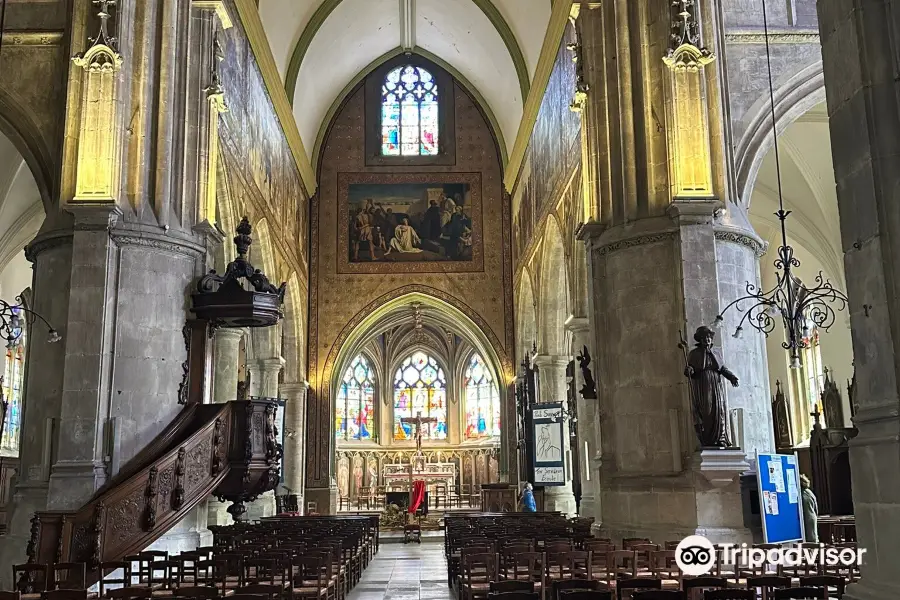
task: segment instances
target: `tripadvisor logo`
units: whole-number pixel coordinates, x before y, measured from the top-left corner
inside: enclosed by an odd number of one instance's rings
[[[828,547],[820,542],[817,547],[790,547],[766,549],[753,547],[746,544],[719,544],[717,549],[705,536],[692,535],[685,538],[676,546],[675,557],[676,563],[683,573],[690,576],[699,576],[708,574],[713,569],[717,554],[721,555],[724,564],[746,566],[752,568],[758,568],[766,564],[789,566],[814,565],[833,567],[861,566],[866,549]]]

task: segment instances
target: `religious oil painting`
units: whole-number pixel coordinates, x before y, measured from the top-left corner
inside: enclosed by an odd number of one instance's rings
[[[475,271],[481,263],[481,219],[480,176],[476,174],[382,175],[365,174],[353,175],[343,174],[339,182],[341,217],[339,221],[339,252],[344,255],[348,272]]]

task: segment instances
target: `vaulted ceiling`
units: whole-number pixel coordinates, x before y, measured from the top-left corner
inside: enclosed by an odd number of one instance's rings
[[[507,151],[511,151],[522,115],[523,106],[538,60],[551,12],[551,0],[260,0],[260,14],[278,67],[283,78],[304,145],[311,153],[318,144],[333,110],[353,84],[387,57],[410,50],[421,54],[446,68],[483,100],[486,109],[494,115]]]
[[[839,216],[833,167],[827,110],[824,103],[812,109],[786,128],[779,138],[781,180],[786,209],[792,211],[787,222],[790,243],[801,247],[806,252],[798,256],[809,278],[809,267],[821,267],[829,278],[838,282],[844,279]],[[778,183],[774,152],[770,151],[762,164],[754,190],[750,208],[751,221],[758,234],[769,242],[769,255],[773,261],[780,243],[780,226],[774,214],[778,207]],[[771,261],[764,259],[766,269]]]

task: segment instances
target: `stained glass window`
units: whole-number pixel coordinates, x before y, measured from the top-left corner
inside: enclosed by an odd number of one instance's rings
[[[8,453],[17,453],[19,448],[19,436],[21,424],[21,418],[24,382],[25,342],[25,337],[23,333],[19,344],[13,348],[7,348],[6,353],[2,387],[3,397],[7,403],[7,411],[0,443],[0,449]]]
[[[375,375],[374,371],[364,356],[358,355],[346,370],[340,385],[336,404],[335,419],[335,435],[338,440],[375,440]]]
[[[423,439],[442,440],[447,438],[447,411],[446,380],[443,370],[435,359],[422,352],[416,352],[404,360],[396,371],[394,385],[394,440],[410,440],[415,438],[415,425],[400,422],[402,417],[413,418],[420,412],[422,417],[432,417],[438,420],[435,424],[423,424]]]
[[[472,355],[465,375],[465,438],[470,439],[486,438],[500,435],[500,406],[498,389],[489,370],[485,365],[483,360],[477,353]]]
[[[386,76],[382,86],[381,120],[382,142],[382,156],[432,156],[438,154],[438,87],[432,74],[424,68],[410,65],[405,65],[391,70]]]

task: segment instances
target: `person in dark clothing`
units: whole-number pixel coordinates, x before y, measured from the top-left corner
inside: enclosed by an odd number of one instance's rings
[[[420,235],[423,239],[435,241],[439,240],[441,236],[441,210],[436,200],[432,200],[429,207],[425,212],[423,216]]]

